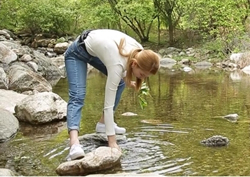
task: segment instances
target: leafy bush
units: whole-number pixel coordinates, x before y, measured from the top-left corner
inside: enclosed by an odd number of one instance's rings
[[[75,22],[74,19],[74,11],[66,7],[70,6],[70,2],[59,0],[44,0],[40,1],[26,0],[6,0],[2,2],[1,6],[3,10],[0,14],[0,18],[3,23],[2,26],[17,31],[27,32],[32,34],[43,33],[47,33],[60,35],[64,35],[70,33],[71,29]],[[11,16],[4,20],[4,19],[10,11],[15,12]]]

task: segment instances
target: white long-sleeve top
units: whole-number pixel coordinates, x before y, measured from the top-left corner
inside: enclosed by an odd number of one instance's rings
[[[107,69],[107,73],[108,73],[105,90],[104,111],[104,118],[106,129],[106,133],[109,137],[109,135],[115,135],[114,122],[114,114],[113,110],[116,94],[117,88],[121,79],[125,76],[126,70],[126,66],[127,58],[120,55],[119,53],[118,46],[122,38],[125,38],[124,53],[128,53],[132,50],[140,48],[143,49],[142,45],[135,40],[131,37],[119,31],[107,29],[97,29],[99,30],[94,30],[90,32],[85,40],[86,49],[90,55],[97,57],[103,62]]]

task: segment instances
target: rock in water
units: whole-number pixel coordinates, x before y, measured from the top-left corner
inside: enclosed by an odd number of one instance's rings
[[[59,175],[64,175],[62,176],[68,175],[75,176],[82,175],[86,175],[109,169],[119,164],[122,153],[118,149],[114,148],[106,147],[100,147],[95,150],[89,153],[87,153],[83,159],[70,161],[62,163],[57,167],[56,172]]]
[[[213,147],[217,147],[224,146],[228,145],[229,141],[230,140],[226,137],[224,137],[220,135],[217,135],[213,136],[207,139],[201,141],[201,145],[202,144],[206,146]]]
[[[121,115],[123,116],[137,116],[137,114],[132,112],[126,112]]]
[[[234,122],[236,122],[238,118],[238,114],[234,113],[236,114],[229,114],[223,117],[229,121]]]

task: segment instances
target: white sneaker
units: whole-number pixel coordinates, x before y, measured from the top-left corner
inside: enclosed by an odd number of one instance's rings
[[[85,155],[84,150],[83,150],[81,145],[79,144],[73,144],[70,149],[69,154],[67,157],[67,159],[68,161],[73,160],[79,159],[84,157]]]
[[[106,133],[106,131],[105,124],[98,122],[96,125],[96,132],[99,133]],[[115,131],[116,134],[125,134],[126,133],[126,129],[122,127],[118,127],[116,123],[114,123]]]

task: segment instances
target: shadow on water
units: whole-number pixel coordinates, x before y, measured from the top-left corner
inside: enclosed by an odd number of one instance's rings
[[[249,91],[250,81],[249,76],[239,73],[211,70],[197,71],[193,73],[175,72],[171,70],[165,70],[150,78],[147,82],[150,88],[151,97],[147,97],[148,106],[143,111],[140,107],[136,93],[132,90],[126,88],[115,115],[116,122],[127,129],[126,141],[119,143],[123,153],[120,166],[102,173],[115,173],[124,172],[145,173],[152,172],[157,174],[178,176],[189,175],[205,176],[250,175],[249,131],[250,115],[250,96]],[[0,167],[11,169],[21,175],[44,175],[56,175],[55,170],[60,163],[64,162],[68,152],[68,135],[65,122],[61,122],[43,126],[37,126],[22,124],[18,134],[10,141],[0,144]],[[89,134],[94,132],[96,124],[100,117],[103,103],[105,83],[105,76],[98,74],[94,74],[88,78],[86,101],[82,113],[80,135]],[[214,135],[221,135],[229,138],[230,143],[227,147],[214,148],[202,146],[199,142]],[[67,101],[67,81],[63,79],[55,86],[53,91]],[[91,141],[84,141],[83,145],[86,153],[91,151],[102,145]],[[238,121],[233,123],[222,117],[233,113],[237,113],[239,117]],[[125,112],[134,112],[139,116],[127,117],[121,115]]]

